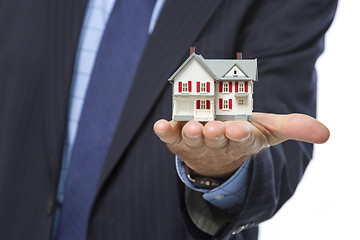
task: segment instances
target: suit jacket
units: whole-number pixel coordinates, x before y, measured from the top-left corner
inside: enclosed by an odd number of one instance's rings
[[[333,0],[197,0],[168,0],[165,4],[156,26],[145,49],[103,169],[88,224],[88,239],[207,239],[211,237],[196,227],[189,217],[184,204],[184,186],[179,180],[175,170],[174,157],[154,134],[152,128],[154,122],[161,118],[171,119],[171,89],[167,79],[187,57],[189,46],[196,46],[196,52],[207,58],[234,58],[236,52],[242,51],[245,58],[258,58],[259,82],[255,84],[254,111],[282,113],[300,112],[315,116],[316,92],[316,77],[314,63],[323,50],[324,35],[333,18],[337,2]],[[0,224],[0,239],[49,239],[52,226],[54,203],[61,162],[69,100],[69,95],[77,46],[87,0],[64,0],[60,1],[38,0],[0,0]],[[312,145],[295,141],[288,141],[275,147],[268,148],[255,156],[251,162],[247,195],[241,212],[237,214],[219,230],[213,239],[257,239],[257,224],[272,217],[294,192],[312,156]],[[236,234],[241,226],[248,229]]]

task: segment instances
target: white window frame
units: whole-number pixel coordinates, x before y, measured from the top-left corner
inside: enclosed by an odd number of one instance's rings
[[[227,82],[223,82],[223,92],[225,93],[229,93],[229,83]]]
[[[187,82],[183,82],[182,85],[182,92],[188,93],[188,83]]]
[[[244,82],[239,82],[238,85],[238,91],[241,93],[245,93],[245,86]]]
[[[200,100],[200,110],[206,110],[206,100]]]
[[[223,99],[223,110],[229,110],[229,100],[227,99]]]
[[[206,82],[200,82],[200,93],[206,93],[207,92],[206,89]]]

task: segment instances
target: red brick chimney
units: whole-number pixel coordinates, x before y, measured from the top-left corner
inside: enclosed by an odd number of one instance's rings
[[[237,59],[240,60],[242,59],[242,52],[237,52],[236,55],[237,55]]]
[[[195,47],[193,46],[191,46],[190,49],[190,55],[192,55],[195,51]]]

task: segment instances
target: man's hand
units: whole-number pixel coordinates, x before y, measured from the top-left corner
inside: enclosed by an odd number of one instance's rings
[[[326,142],[330,134],[326,126],[310,116],[299,114],[280,115],[260,113],[253,113],[251,122],[245,121],[233,121],[223,122],[217,121],[207,122],[204,126],[200,123],[195,121],[183,122],[160,120],[154,124],[154,131],[162,141],[166,143],[169,149],[183,160],[189,168],[202,175],[207,176],[228,176],[238,169],[248,157],[257,153],[264,148],[275,145],[290,139],[313,143],[322,143]]]

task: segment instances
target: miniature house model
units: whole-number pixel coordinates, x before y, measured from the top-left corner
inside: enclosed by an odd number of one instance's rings
[[[238,59],[204,59],[202,56],[195,53],[193,48],[191,48],[189,57],[176,71],[169,79],[173,86],[173,106],[172,119],[176,121],[184,121],[195,120],[200,121],[225,120],[251,120],[253,105],[252,99],[253,89],[253,82],[257,80],[257,59],[241,59],[241,53],[236,54]]]

